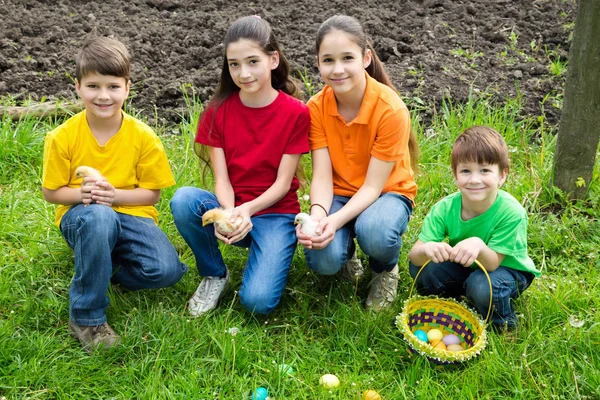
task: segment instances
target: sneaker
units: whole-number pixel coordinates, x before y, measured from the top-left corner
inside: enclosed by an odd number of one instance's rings
[[[366,309],[377,312],[387,307],[392,304],[396,296],[399,276],[398,273],[398,265],[396,265],[392,271],[379,273],[374,273],[374,276],[369,284],[371,288],[366,301]]]
[[[361,260],[357,257],[357,253],[355,250],[352,256],[345,264],[342,269],[342,277],[346,280],[350,282],[355,283],[362,279],[364,275],[364,269]]]
[[[86,352],[91,353],[98,349],[107,350],[121,343],[121,339],[110,326],[108,323],[95,326],[82,326],[78,325],[72,321],[69,321],[69,330],[72,336],[80,342]]]
[[[187,303],[189,313],[193,316],[197,317],[217,307],[219,301],[224,294],[231,278],[227,269],[225,277],[220,277],[208,276],[204,278],[193,295]]]

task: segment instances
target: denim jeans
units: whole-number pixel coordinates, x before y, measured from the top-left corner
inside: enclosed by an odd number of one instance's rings
[[[258,314],[268,314],[277,306],[282,297],[297,242],[294,223],[295,214],[265,214],[251,217],[253,228],[245,238],[233,245],[249,249],[249,256],[243,272],[239,294],[242,305],[251,312]],[[220,206],[214,193],[194,187],[183,187],[177,190],[171,201],[171,209],[176,227],[195,255],[199,276],[225,276],[226,268],[212,224],[202,227],[202,217],[206,211]]]
[[[431,262],[423,269],[416,283],[417,292],[426,295],[439,295],[443,297],[453,297],[458,299],[461,295],[465,295],[473,303],[480,314],[485,318],[488,312],[490,291],[488,281],[482,270],[467,268],[460,264],[447,261],[438,264]],[[518,324],[513,302],[533,282],[534,274],[501,266],[492,272],[488,272],[492,286],[492,315],[490,319],[495,325],[513,327]],[[409,267],[410,275],[415,278],[420,268],[410,262]]]
[[[105,311],[109,304],[107,290],[111,279],[131,290],[168,287],[178,282],[187,270],[187,266],[181,262],[175,249],[165,234],[155,223],[153,219],[133,216],[116,212],[108,206],[93,204],[86,207],[81,204],[71,207],[61,220],[60,229],[68,244],[74,250],[75,274],[70,287],[70,319],[78,325],[91,326],[103,324],[106,320]]]
[[[362,212],[359,216],[336,231],[333,241],[325,249],[315,250],[305,249],[306,260],[309,267],[316,272],[323,275],[332,275],[339,271],[355,251],[354,237],[356,237],[359,246],[369,258],[370,268],[375,272],[391,271],[397,264],[402,244],[401,236],[406,231],[412,210],[412,204],[407,198],[395,193],[384,193],[377,200]],[[341,209],[351,198],[335,195],[329,213],[330,215]]]

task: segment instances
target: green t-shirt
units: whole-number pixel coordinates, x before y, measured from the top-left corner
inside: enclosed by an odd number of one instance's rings
[[[462,220],[461,216],[462,200],[462,194],[458,192],[450,195],[436,203],[425,218],[419,238],[422,242],[441,242],[447,237],[451,247],[459,242],[470,237],[479,237],[492,250],[505,256],[501,265],[512,269],[531,272],[537,277],[541,274],[536,268],[527,251],[527,231],[528,217],[523,207],[513,196],[500,189],[494,204],[482,214],[467,221]]]

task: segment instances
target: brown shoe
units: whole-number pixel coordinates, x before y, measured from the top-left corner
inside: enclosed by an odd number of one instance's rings
[[[80,342],[86,352],[91,353],[96,349],[107,350],[114,346],[121,344],[121,339],[106,322],[104,324],[95,326],[81,326],[76,324],[72,321],[69,321],[69,330],[72,336]]]

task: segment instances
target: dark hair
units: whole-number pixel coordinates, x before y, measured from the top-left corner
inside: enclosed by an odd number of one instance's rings
[[[371,50],[372,58],[371,63],[365,68],[368,74],[379,82],[391,88],[397,93],[397,90],[391,81],[382,63],[374,49],[369,38],[364,31],[360,23],[355,18],[344,15],[335,15],[322,23],[317,32],[315,46],[317,57],[324,37],[332,31],[340,31],[346,33],[361,49],[364,54],[367,50]],[[415,135],[411,128],[408,146],[411,159],[411,166],[413,170],[417,170],[417,162],[419,151],[418,144]]]
[[[507,146],[502,136],[495,130],[486,126],[476,126],[467,129],[457,137],[453,145],[451,159],[452,170],[455,175],[459,163],[464,162],[475,162],[481,164],[498,165],[501,171],[508,170],[509,166],[508,151]]]
[[[229,44],[245,39],[254,41],[262,48],[267,55],[271,55],[276,51],[279,55],[279,64],[271,73],[271,85],[275,89],[302,100],[303,94],[296,81],[290,75],[290,66],[288,60],[282,52],[278,42],[268,22],[258,16],[248,16],[237,19],[229,28],[225,36],[223,44],[223,61],[219,83],[215,92],[204,111],[200,116],[201,121],[207,110],[212,108],[212,120],[209,136],[212,132],[212,126],[218,108],[230,95],[240,90],[233,80],[230,73],[227,58],[227,48]],[[195,142],[194,148],[195,152],[204,164],[204,176],[206,172],[206,167],[210,167],[210,158],[207,147]],[[297,176],[302,164],[300,162]]]
[[[126,78],[124,79],[130,80],[131,57],[125,45],[116,39],[107,37],[97,37],[89,40],[85,43],[76,56],[76,79],[79,81],[88,74],[97,73],[101,75],[107,75]]]

